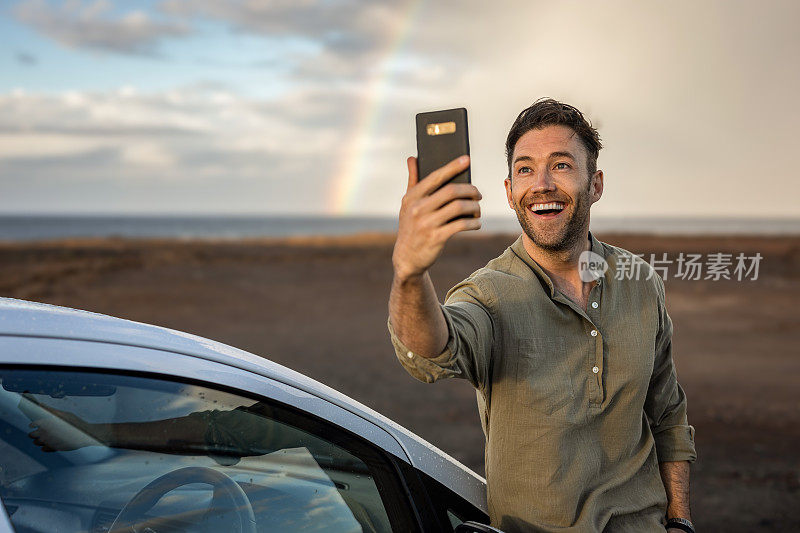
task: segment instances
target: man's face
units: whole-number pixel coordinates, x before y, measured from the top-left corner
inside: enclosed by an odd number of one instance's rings
[[[600,198],[603,188],[603,171],[596,171],[593,176],[588,176],[586,148],[571,128],[559,125],[552,125],[526,132],[515,145],[512,159],[511,178],[504,180],[509,206],[516,211],[519,222],[524,232],[534,245],[549,251],[569,250],[583,235],[588,228],[590,206]]]

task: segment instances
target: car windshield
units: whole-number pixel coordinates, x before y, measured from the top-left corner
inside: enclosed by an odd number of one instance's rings
[[[392,531],[376,477],[377,464],[347,445],[347,439],[321,422],[281,404],[250,399],[224,390],[162,379],[92,372],[60,372],[32,369],[5,369],[0,372],[0,495],[17,531],[104,531],[138,524],[160,531]]]

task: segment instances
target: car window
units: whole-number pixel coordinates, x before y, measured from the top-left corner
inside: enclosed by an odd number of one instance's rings
[[[138,524],[156,531],[275,531],[386,532],[416,529],[403,491],[389,459],[349,432],[287,406],[261,398],[257,400],[226,390],[152,377],[95,372],[73,372],[14,368],[0,371],[0,494],[16,530],[29,532],[70,531],[106,531],[117,519],[117,527]]]
[[[483,510],[424,472],[404,463],[398,465],[407,482],[409,490],[418,503],[417,508],[424,514],[423,521],[428,524],[436,524],[428,529],[439,531],[453,531],[457,526],[466,521],[476,521],[480,523],[489,523],[489,517]],[[424,506],[421,502],[425,502]]]
[[[472,520],[482,523],[488,523],[488,516],[463,498],[445,486],[424,473],[419,472],[419,475],[424,485],[436,512],[440,515],[440,520],[448,524],[453,528],[466,521]]]

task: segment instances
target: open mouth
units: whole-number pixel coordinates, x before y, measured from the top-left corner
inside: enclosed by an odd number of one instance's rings
[[[542,218],[553,218],[559,215],[564,209],[566,205],[562,202],[549,202],[547,203],[536,203],[529,206],[529,210],[535,215]]]

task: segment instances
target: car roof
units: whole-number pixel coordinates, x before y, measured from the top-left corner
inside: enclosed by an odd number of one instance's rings
[[[289,385],[339,406],[380,427],[394,437],[406,453],[412,465],[450,488],[475,505],[485,510],[485,479],[444,452],[390,419],[344,394],[309,377],[270,360],[219,342],[176,330],[76,309],[29,301],[0,297],[0,335],[78,340],[126,345],[177,353],[211,361],[257,374]]]

